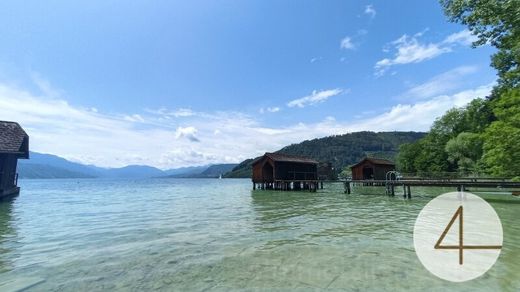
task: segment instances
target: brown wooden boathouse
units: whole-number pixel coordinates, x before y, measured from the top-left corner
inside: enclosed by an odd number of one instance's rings
[[[17,122],[0,121],[0,199],[3,198],[19,194],[20,188],[17,186],[18,176],[16,172],[17,164],[17,159],[21,158],[24,159],[29,159],[29,137]]]
[[[277,153],[267,153],[256,159],[252,164],[252,175],[253,189],[259,188],[261,189],[284,190],[303,190],[316,191],[319,185],[318,176],[318,162],[312,159],[303,157],[296,156]]]
[[[352,180],[386,180],[386,174],[390,171],[395,171],[395,164],[391,161],[383,159],[371,158],[367,157],[351,167],[352,173]]]

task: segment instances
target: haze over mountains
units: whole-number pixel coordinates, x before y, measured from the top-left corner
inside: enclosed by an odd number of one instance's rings
[[[131,165],[119,168],[104,168],[72,162],[54,155],[31,152],[29,160],[19,160],[18,172],[20,178],[143,178],[162,177],[185,178],[216,178],[220,176],[232,178],[243,178],[250,177],[253,158],[248,159],[238,164],[220,164],[178,168],[164,171],[154,167],[142,165]],[[357,132],[309,140],[287,146],[276,152],[309,157],[321,162],[330,162],[335,169],[339,171],[343,168],[358,161],[367,156],[385,158],[393,160],[398,152],[400,144],[411,143],[423,137],[426,133],[416,132]]]
[[[72,162],[55,155],[30,152],[30,160],[19,160],[18,168],[19,178],[25,179],[48,178],[140,178],[163,177],[203,178],[208,178],[217,177],[231,170],[237,164],[224,164],[188,167],[167,170],[165,171],[154,167],[142,165],[131,165],[119,168],[104,168]]]

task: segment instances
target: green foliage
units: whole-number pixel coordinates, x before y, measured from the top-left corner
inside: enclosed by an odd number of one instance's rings
[[[495,89],[495,95],[498,96],[504,89],[506,90],[520,85],[520,1],[516,0],[441,0],[440,2],[444,9],[445,13],[452,22],[457,22],[467,25],[471,32],[478,36],[478,40],[472,45],[477,46],[486,44],[490,44],[498,49],[498,52],[492,55],[492,66],[498,71],[499,79],[499,84]]]
[[[251,166],[254,159],[248,159],[243,161],[232,169],[232,170],[224,175],[224,177],[229,178],[241,178],[250,177],[251,175]]]
[[[466,106],[461,108],[454,108],[448,111],[434,122],[429,133],[422,139],[412,144],[402,146],[399,153],[397,163],[398,168],[401,172],[408,173],[428,174],[450,172],[466,172],[478,170],[482,153],[483,142],[480,133],[482,133],[495,118],[488,99],[475,99]]]
[[[513,126],[502,121],[496,121],[484,132],[484,154],[483,159],[485,164],[488,168],[489,172],[493,175],[501,177],[510,177],[520,175],[520,147],[520,128]]]
[[[400,146],[400,150],[397,158],[396,165],[399,170],[406,173],[412,173],[416,172],[415,159],[421,152],[420,142],[414,143],[406,143]]]
[[[505,91],[498,99],[493,100],[493,111],[497,119],[509,124],[515,127],[520,127],[520,88],[516,88]]]
[[[496,119],[491,106],[491,102],[487,99],[477,98],[470,102],[465,108],[463,120],[463,124],[460,130],[467,132],[482,133],[489,124]]]
[[[356,132],[343,135],[339,135],[310,140],[287,146],[278,151],[285,154],[309,157],[321,162],[330,162],[335,170],[343,169],[355,163],[367,156],[394,160],[401,144],[413,142],[423,137],[425,133],[409,132]],[[249,159],[241,163],[230,172],[225,175],[225,177],[251,177],[251,166],[253,159]],[[351,175],[350,168],[343,174]]]
[[[340,172],[338,176],[341,178],[345,178],[350,177],[352,176],[352,172],[350,168],[350,167],[346,166],[348,167],[344,167],[341,172]]]
[[[459,172],[465,174],[477,170],[476,166],[482,155],[482,149],[483,143],[481,135],[473,133],[466,132],[462,132],[456,137],[451,139],[446,143],[445,150],[447,154],[449,162],[455,164]]]
[[[492,123],[484,132],[484,150],[483,161],[492,175],[509,177],[514,176],[520,176],[520,88],[505,91],[498,99],[493,100],[494,112],[498,120]]]

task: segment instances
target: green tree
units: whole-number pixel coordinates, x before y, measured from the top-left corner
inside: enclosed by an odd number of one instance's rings
[[[459,172],[466,174],[476,170],[476,166],[482,155],[482,151],[483,143],[481,136],[478,134],[466,132],[462,132],[456,137],[449,140],[446,145],[445,148],[448,157],[448,161],[455,164]]]
[[[497,96],[504,90],[520,85],[520,1],[516,0],[439,0],[446,14],[451,21],[467,25],[471,32],[478,36],[478,40],[472,46],[478,46],[486,44],[490,44],[498,49],[497,53],[492,55],[492,66],[497,69],[499,78],[499,84],[494,91],[494,95]]]
[[[442,117],[436,119],[432,126],[430,130],[429,136],[434,136],[435,139],[441,139],[444,143],[448,140],[456,136],[465,129],[465,108],[452,108],[445,113]]]
[[[463,121],[463,130],[467,132],[482,133],[489,125],[492,121],[496,120],[494,113],[490,104],[492,102],[488,99],[478,98],[472,101],[465,107]]]
[[[479,134],[483,132],[490,125],[491,121],[496,119],[492,109],[490,100],[477,98],[464,107],[451,109],[435,121],[431,128],[429,134],[415,143],[402,145],[398,155],[397,164],[400,171],[408,173],[414,172],[431,175],[435,173],[451,172],[456,171],[465,172],[478,170],[481,164],[482,146],[482,139]]]
[[[400,146],[399,151],[396,162],[398,170],[404,173],[413,173],[417,172],[415,165],[415,160],[417,156],[421,153],[421,149],[419,143],[405,143]]]
[[[493,110],[498,120],[493,122],[484,132],[484,154],[482,159],[492,175],[506,177],[520,176],[520,88],[507,90],[497,99],[493,101]]]

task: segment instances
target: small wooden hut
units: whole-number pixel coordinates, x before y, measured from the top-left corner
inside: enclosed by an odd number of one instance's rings
[[[332,163],[328,162],[320,162],[318,166],[318,178],[321,180],[337,180],[337,175],[333,166]]]
[[[384,180],[387,172],[395,170],[395,165],[392,161],[383,159],[373,158],[369,158],[367,157],[351,167],[352,173],[352,180]]]
[[[266,153],[252,162],[252,176],[253,188],[280,190],[305,190],[316,191],[318,187],[318,162],[309,158],[283,154],[277,153]]]
[[[16,171],[17,165],[17,160],[21,158],[24,159],[29,159],[29,137],[17,122],[0,121],[0,199],[10,196],[18,195],[20,190],[17,185],[18,175]]]

